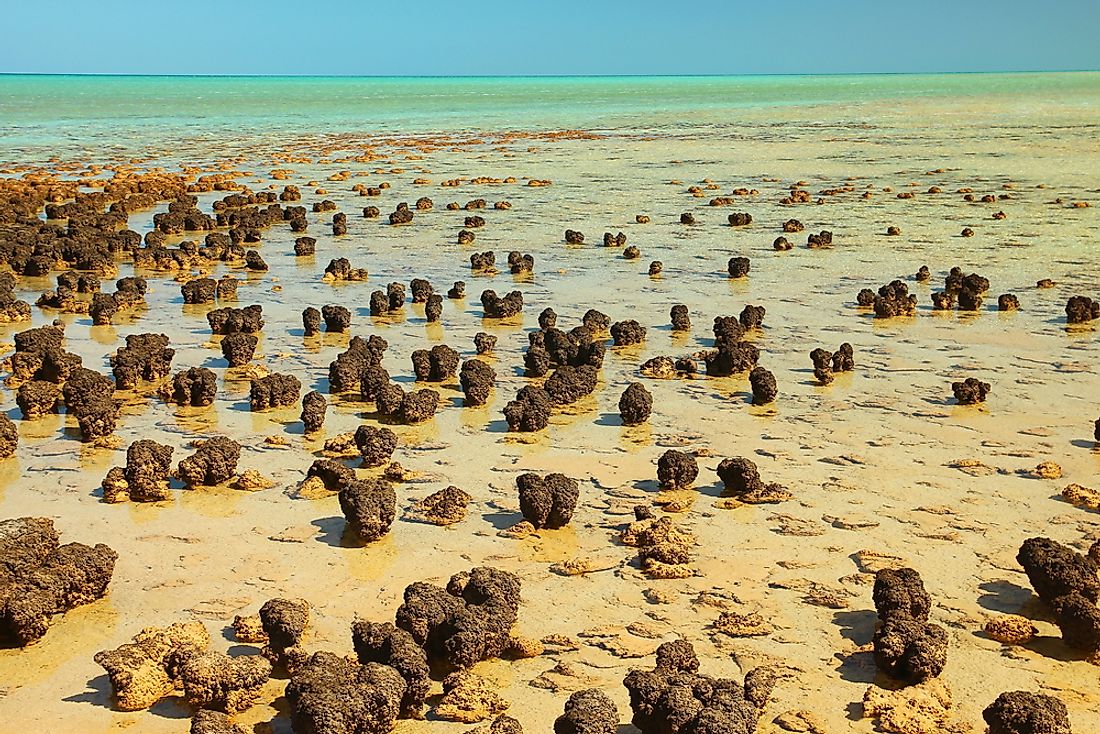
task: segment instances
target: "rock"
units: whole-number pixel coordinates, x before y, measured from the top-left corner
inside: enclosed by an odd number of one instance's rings
[[[313,653],[292,677],[286,688],[286,698],[290,706],[293,730],[321,734],[386,734],[391,730],[398,715],[407,684],[398,671],[391,667],[374,663],[362,665],[328,652]]]
[[[518,290],[512,291],[502,298],[491,290],[485,290],[481,296],[481,302],[483,306],[485,318],[493,318],[498,319],[509,318],[521,312],[523,303],[522,295]]]
[[[679,304],[672,306],[670,312],[670,317],[673,331],[690,331],[691,325],[688,309],[685,305]]]
[[[1070,298],[1065,308],[1066,318],[1066,324],[1076,324],[1085,323],[1100,318],[1100,302],[1095,301],[1087,297],[1078,295]]]
[[[946,665],[947,653],[947,634],[943,628],[927,622],[931,604],[918,572],[909,568],[880,570],[876,575],[873,597],[880,622],[873,639],[875,660],[880,670],[897,679],[907,683],[918,683],[938,676]]]
[[[618,710],[614,703],[603,691],[594,688],[578,691],[572,694],[564,705],[564,713],[554,721],[554,734],[615,734],[619,724]]]
[[[657,475],[660,486],[665,489],[678,489],[690,487],[698,475],[698,465],[693,455],[668,448],[661,456],[658,461]]]
[[[406,718],[423,718],[422,710],[425,699],[431,687],[430,670],[427,657],[424,651],[416,642],[410,633],[387,623],[375,623],[358,619],[352,626],[353,645],[359,662],[364,665],[372,663],[386,665],[396,670],[404,679],[406,686],[401,702],[400,716]]]
[[[176,374],[171,382],[164,385],[158,390],[158,394],[166,401],[176,403],[182,406],[203,407],[211,405],[215,399],[217,391],[217,382],[215,373],[210,369],[203,367],[192,367]]]
[[[276,598],[267,601],[260,607],[259,616],[267,644],[263,651],[264,656],[273,663],[286,667],[291,660],[300,657],[298,653],[310,621],[310,607],[305,601]]]
[[[179,676],[182,665],[189,658],[202,653],[209,644],[209,635],[201,622],[177,623],[165,628],[150,627],[142,630],[132,641],[114,650],[97,652],[94,661],[106,670],[113,690],[117,707],[123,711],[135,711],[150,707],[175,690],[181,683]]]
[[[354,442],[362,458],[364,467],[376,467],[385,464],[391,457],[398,444],[398,437],[390,428],[367,425],[360,425],[354,433]]]
[[[194,455],[181,460],[178,467],[178,475],[188,485],[216,485],[230,480],[236,473],[241,450],[239,444],[226,436],[216,436],[197,444]]]
[[[740,256],[731,258],[728,262],[728,268],[729,277],[734,279],[746,277],[749,273],[750,269],[750,260],[745,257]]]
[[[195,714],[191,721],[190,734],[247,734],[243,727],[234,723],[227,714],[207,709],[199,709]]]
[[[487,401],[495,381],[496,377],[495,371],[486,362],[476,359],[470,359],[463,362],[459,377],[461,387],[465,395],[465,404],[473,406],[484,405]]]
[[[762,708],[768,701],[775,676],[762,667],[752,670],[745,677],[744,683],[728,679],[715,679],[698,673],[699,662],[690,643],[683,640],[664,643],[658,647],[656,668],[652,671],[632,670],[623,681],[629,692],[633,714],[632,723],[644,734],[658,734],[679,729],[685,731],[720,731],[729,734],[753,734]]]
[[[470,495],[455,486],[449,486],[430,495],[412,506],[406,515],[407,518],[414,519],[442,526],[454,524],[465,519],[468,506],[472,499]]]
[[[1054,462],[1048,461],[1043,461],[1030,471],[1030,475],[1036,478],[1043,479],[1058,479],[1063,476],[1063,472],[1060,466]]]
[[[285,374],[273,373],[265,377],[252,381],[250,393],[250,409],[255,412],[277,407],[291,406],[298,402],[301,388],[301,384],[296,376]]]
[[[715,630],[733,637],[741,637],[764,636],[772,634],[774,627],[766,621],[759,613],[741,614],[725,610],[713,624]]]
[[[1077,484],[1070,484],[1063,489],[1061,494],[1064,499],[1075,506],[1096,511],[1100,511],[1100,493],[1096,490]]]
[[[514,574],[489,567],[479,567],[451,577],[446,590],[422,581],[406,586],[403,603],[397,611],[396,625],[411,634],[419,645],[424,647],[430,659],[444,663],[454,668],[467,668],[480,661],[498,656],[510,646],[509,632],[517,617],[521,582]]]
[[[863,697],[863,717],[876,719],[880,730],[894,734],[962,734],[973,731],[971,727],[961,724],[954,719],[954,707],[950,691],[940,680],[929,680],[922,683],[897,690],[892,690],[870,686]]]
[[[319,391],[313,390],[306,394],[302,400],[302,407],[301,418],[306,433],[314,433],[322,429],[325,421],[327,406],[327,401]]]
[[[770,371],[762,367],[758,366],[751,371],[749,376],[753,395],[753,404],[762,405],[774,402],[778,392],[775,377]]]
[[[348,481],[340,490],[339,495],[340,506],[350,528],[362,541],[371,542],[379,539],[388,533],[395,516],[396,494],[391,484],[384,480],[374,478]]]
[[[18,445],[18,429],[12,420],[3,414],[0,414],[0,460],[12,457],[15,453]]]
[[[960,405],[970,405],[980,403],[985,401],[986,396],[990,390],[990,384],[982,382],[972,377],[970,377],[961,382],[952,382],[952,390],[956,399]]]
[[[545,388],[529,385],[519,389],[515,400],[509,402],[504,409],[504,414],[510,431],[529,432],[538,431],[547,427],[552,405],[550,396]]]
[[[618,405],[621,418],[624,425],[638,425],[648,420],[652,410],[652,396],[642,383],[634,382],[629,385],[620,398]]]
[[[517,477],[516,481],[519,492],[520,509],[525,519],[536,528],[558,529],[567,525],[572,518],[579,495],[579,488],[577,482],[561,474],[553,473],[541,477],[533,473],[526,473]]]
[[[988,621],[982,629],[991,639],[1006,645],[1021,645],[1030,641],[1034,636],[1038,634],[1038,630],[1030,620],[1016,615],[1004,615]]]
[[[983,711],[983,717],[989,727],[988,734],[1072,734],[1067,708],[1059,699],[1047,695],[1022,691],[1011,691],[1000,694],[995,701]]]
[[[179,674],[188,703],[197,708],[214,708],[230,714],[246,710],[256,701],[271,672],[271,663],[261,656],[232,657],[220,652],[203,652],[188,657],[181,667]]]
[[[445,720],[467,723],[474,723],[497,715],[509,708],[510,703],[494,691],[487,680],[471,673],[463,672],[449,674],[443,681],[444,694],[435,708],[435,715]]]
[[[646,333],[646,329],[634,320],[627,320],[612,324],[610,329],[614,342],[614,346],[625,346],[642,343],[645,339]]]

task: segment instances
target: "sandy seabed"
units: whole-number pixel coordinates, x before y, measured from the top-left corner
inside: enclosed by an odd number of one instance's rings
[[[172,371],[204,365],[218,373],[218,399],[209,409],[182,408],[160,401],[152,383],[115,395],[124,401],[116,448],[83,444],[68,414],[22,421],[10,389],[3,396],[21,435],[17,455],[0,464],[0,518],[50,516],[66,542],[108,543],[120,556],[106,597],[55,618],[46,637],[26,649],[0,649],[0,718],[4,731],[187,732],[191,710],[174,696],[138,713],[115,711],[109,682],[92,655],[126,642],[143,627],[197,619],[209,628],[213,649],[254,655],[234,638],[230,623],[273,597],[305,598],[313,613],[306,649],[350,654],[353,619],[391,621],[406,585],[489,564],[523,580],[517,634],[560,641],[533,658],[480,662],[473,670],[491,681],[528,732],[548,730],[570,692],[596,686],[612,697],[627,732],[631,707],[621,679],[633,667],[651,667],[659,643],[690,640],[709,675],[738,678],[757,665],[773,666],[780,678],[756,731],[873,732],[861,705],[868,687],[892,688],[869,653],[876,617],[870,590],[878,567],[909,566],[919,571],[933,602],[931,620],[948,630],[948,663],[940,678],[953,704],[934,730],[984,731],[980,712],[1004,690],[1042,691],[1063,700],[1077,732],[1100,731],[1099,667],[1066,645],[1015,558],[1022,540],[1042,534],[1083,551],[1100,537],[1100,514],[1061,499],[1066,484],[1097,485],[1100,456],[1091,437],[1100,410],[1099,337],[1091,326],[1067,328],[1063,308],[1071,295],[1100,296],[1095,257],[1100,227],[1096,204],[1100,146],[1077,119],[1048,136],[1015,117],[983,138],[962,138],[949,122],[898,135],[899,120],[929,113],[917,103],[823,137],[809,119],[754,126],[745,138],[600,134],[313,138],[229,158],[211,141],[101,169],[195,166],[188,180],[217,172],[254,192],[298,185],[305,206],[328,198],[348,217],[348,235],[331,235],[331,212],[308,214],[316,256],[294,257],[294,234],[284,223],[266,229],[256,247],[271,269],[259,274],[231,264],[209,270],[239,277],[238,305],[263,304],[265,324],[255,362],[328,394],[328,364],[348,345],[349,333],[303,337],[301,309],[341,303],[353,311],[351,335],[379,334],[390,343],[383,366],[407,389],[413,385],[412,350],[446,343],[470,359],[477,331],[496,335],[496,385],[486,406],[465,408],[456,378],[432,385],[443,397],[436,417],[418,426],[391,425],[408,479],[397,483],[397,519],[384,539],[364,545],[348,538],[337,497],[299,498],[294,491],[328,439],[380,418],[352,395],[332,396],[323,432],[305,436],[297,407],[250,413],[247,378],[227,366],[204,318],[211,305],[183,305],[175,272],[133,271],[149,280],[146,308],[94,327],[87,316],[33,308],[33,323],[4,325],[0,338],[60,318],[68,349],[101,372],[126,334],[165,333],[176,351]],[[544,432],[510,434],[501,409],[525,383],[522,353],[546,306],[567,331],[591,308],[647,326],[644,344],[608,348],[595,393],[555,413]],[[148,438],[174,446],[177,462],[195,438],[228,434],[242,445],[241,470],[252,469],[275,482],[268,490],[174,487],[168,502],[105,504],[100,482],[133,439]],[[638,375],[641,363],[656,355],[685,356],[711,347],[713,317],[739,314],[747,303],[767,308],[763,326],[747,334],[779,385],[774,404],[754,406],[746,374],[652,379]],[[639,505],[651,506],[697,539],[687,578],[650,579],[619,536]],[[562,473],[580,482],[580,501],[570,526],[516,537],[500,533],[521,520],[514,477],[526,471]],[[441,322],[427,324],[422,304],[376,319],[368,313],[370,291],[424,277],[441,293],[464,279],[467,297],[445,300]],[[721,458],[739,456],[755,461],[765,481],[786,485],[793,497],[777,505],[729,502],[714,471]],[[978,312],[933,311],[930,296],[953,266],[988,277],[991,288]],[[409,505],[450,484],[473,497],[465,521],[443,528],[404,518]],[[899,278],[919,300],[915,316],[881,320],[856,304],[856,293]],[[258,731],[290,732],[282,679],[271,679],[257,704],[234,719]],[[701,473],[691,489],[670,494],[657,487],[656,460],[668,447],[696,454]],[[983,633],[985,623],[1007,613],[1030,617],[1040,633],[1028,644],[1004,647]],[[639,380],[653,394],[653,415],[640,426],[622,426],[616,403],[628,384]],[[814,378],[810,350],[854,348],[855,368],[823,386]],[[523,314],[508,320],[484,319],[478,296],[485,289],[523,292]],[[738,637],[713,626],[723,612],[762,616],[765,634]],[[971,375],[992,384],[984,405],[957,405],[950,384]],[[324,266],[338,256],[370,271],[367,282],[326,282]],[[385,223],[398,201],[435,200],[406,226]],[[468,728],[436,719],[430,706],[427,720],[399,720],[397,732]],[[53,277],[19,278],[17,293],[30,303],[55,284]],[[495,250],[499,274],[471,273],[469,254]],[[600,246],[603,232],[624,232],[640,259]],[[771,247],[791,217],[806,224],[788,252]],[[506,252],[533,254],[533,274],[509,275]],[[470,246],[455,242],[466,215],[487,220]],[[671,331],[668,310],[685,303],[693,324],[689,333]],[[144,235],[165,204],[130,215],[129,227]],[[749,276],[730,280],[725,268],[732,255],[751,258]],[[61,178],[74,178],[90,161],[37,167]],[[1039,479],[1028,472],[1044,460],[1060,465],[1061,479]],[[830,248],[808,249],[806,234],[831,230]],[[445,203],[487,199],[487,209],[447,211]],[[1000,293],[1017,294],[1020,311],[997,312]],[[810,203],[781,204],[793,186],[810,193]],[[563,243],[566,227],[586,233],[583,246]],[[204,212],[228,191],[197,193]],[[750,226],[729,227],[728,213],[750,212]],[[353,186],[384,183],[380,196],[360,196]],[[921,264],[931,269],[930,284],[913,279]],[[709,206],[710,198],[733,195],[733,206]],[[380,220],[359,216],[371,204],[382,209]],[[170,236],[171,247],[202,232]],[[568,561],[588,572],[561,574]]]

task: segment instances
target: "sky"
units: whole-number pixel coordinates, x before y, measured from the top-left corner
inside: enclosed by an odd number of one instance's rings
[[[46,5],[20,0],[8,0],[3,14],[8,32],[0,46],[0,73],[446,75],[764,74],[985,71],[1100,70],[1100,0],[954,0],[862,0],[657,2],[652,0],[511,0],[376,2],[297,0],[163,2],[159,0],[55,0]]]

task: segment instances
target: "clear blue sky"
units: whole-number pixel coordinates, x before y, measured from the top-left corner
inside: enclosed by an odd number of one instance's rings
[[[7,0],[3,16],[8,31],[0,45],[0,72],[198,74],[496,75],[511,74],[742,74],[1100,69],[1100,0],[808,0],[697,0],[693,2],[563,0],[359,2],[311,0],[221,0],[52,1]]]

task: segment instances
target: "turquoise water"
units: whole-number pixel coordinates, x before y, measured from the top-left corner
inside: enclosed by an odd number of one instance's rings
[[[136,152],[145,147],[231,137],[241,143],[284,135],[339,133],[385,134],[482,130],[539,130],[573,128],[670,134],[697,127],[715,130],[799,114],[830,117],[840,111],[855,120],[888,112],[893,104],[929,99],[970,108],[989,107],[998,114],[1010,114],[1050,105],[1100,115],[1100,73],[1074,73],[696,77],[510,77],[476,78],[247,77],[196,77],[0,75],[0,160],[29,160],[44,154],[88,153],[91,147]]]

